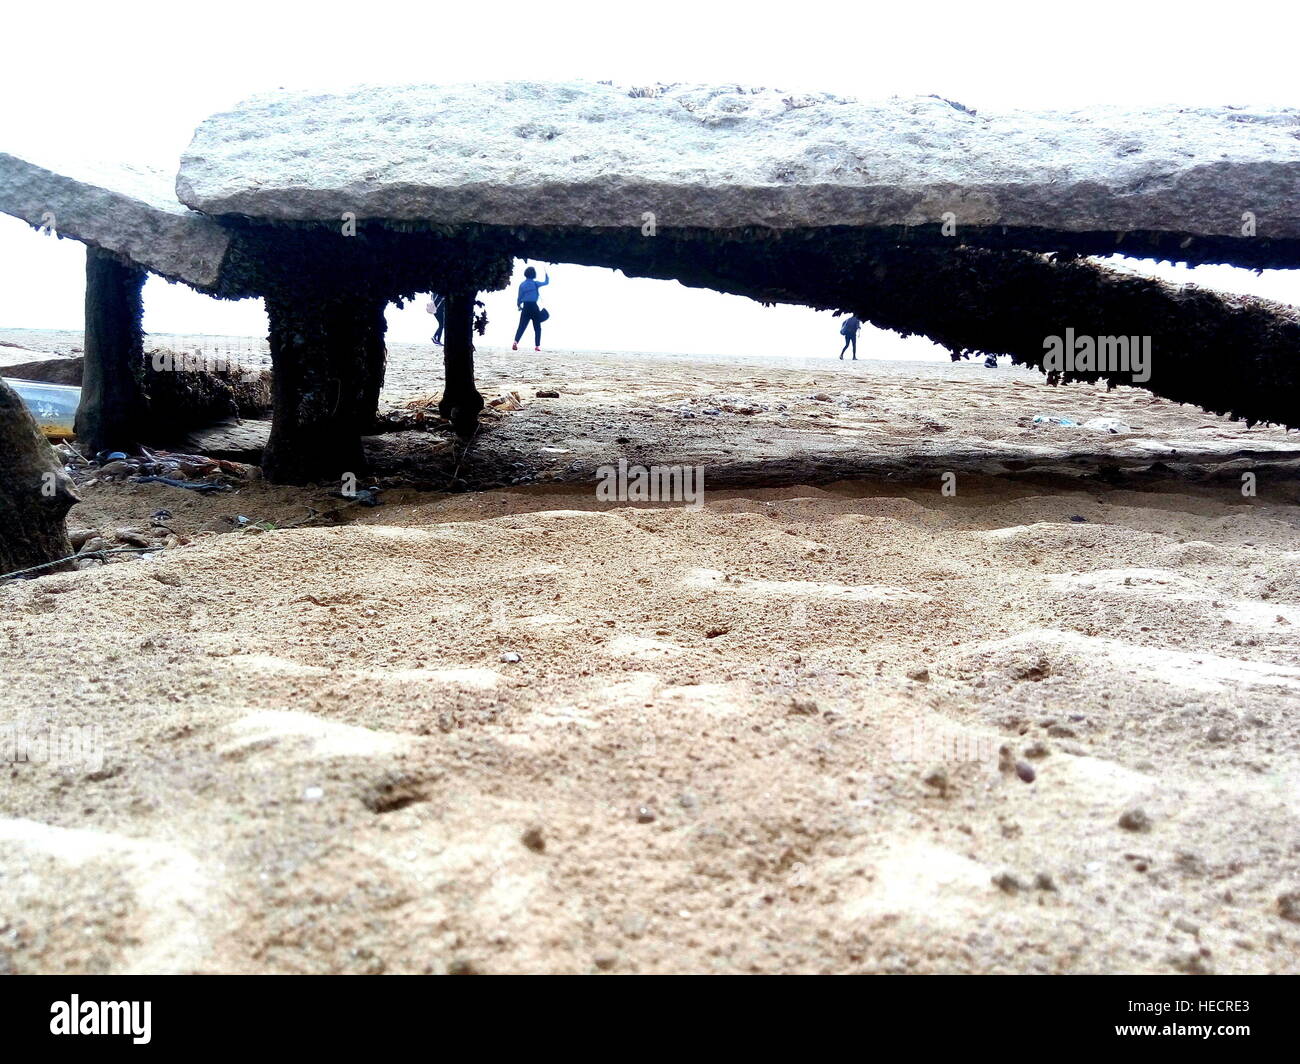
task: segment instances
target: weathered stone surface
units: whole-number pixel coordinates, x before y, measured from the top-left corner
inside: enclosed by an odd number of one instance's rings
[[[652,211],[657,227],[864,227],[940,225],[951,211],[958,226],[1042,227],[1068,232],[1149,230],[1240,239],[1244,212],[1252,212],[1261,238],[1300,239],[1300,108],[1174,108],[1138,111],[1106,106],[1070,112],[977,114],[934,97],[856,102],[823,94],[795,97],[777,91],[679,85],[647,97],[606,85],[527,83],[370,87],[339,95],[267,93],[202,123],[182,161],[176,189],[180,200],[200,211],[278,220],[336,221],[348,210],[363,218],[444,224],[641,228]]]
[[[182,206],[175,198],[172,179],[161,171],[143,166],[43,159],[44,165],[0,151],[0,210],[38,227],[48,226],[57,236],[67,236],[112,253],[157,274],[205,289],[217,286],[231,237],[222,226]]]
[[[0,374],[7,378],[73,386],[81,386],[84,359],[80,356],[68,357],[52,355],[43,359],[0,366]]]
[[[0,574],[63,559],[72,553],[65,527],[66,513],[77,500],[70,481],[49,444],[43,439],[32,415],[9,385],[0,380],[0,452],[5,458],[0,464]]]
[[[196,430],[188,434],[183,441],[183,448],[188,452],[235,461],[260,463],[271,431],[270,421],[232,420]]]

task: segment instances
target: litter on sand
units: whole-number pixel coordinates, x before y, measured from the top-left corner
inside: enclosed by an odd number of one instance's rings
[[[1033,417],[1032,423],[1036,425],[1050,424],[1065,427],[1081,427],[1091,431],[1115,434],[1129,433],[1133,431],[1131,427],[1115,418],[1101,417],[1091,419],[1081,424],[1073,419],[1068,417],[1040,414]]]

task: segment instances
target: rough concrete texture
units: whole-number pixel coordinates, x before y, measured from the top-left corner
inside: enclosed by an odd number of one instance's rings
[[[1300,238],[1300,109],[1095,107],[1071,112],[978,114],[936,97],[907,97],[871,102],[732,86],[670,86],[640,95],[607,84],[519,82],[360,88],[340,95],[281,92],[259,95],[202,123],[182,162],[176,190],[181,201],[204,212],[281,220],[334,220],[347,210],[361,218],[508,225],[640,228],[648,211],[660,227],[807,227],[941,224],[950,210],[958,225],[1044,227],[1070,232],[1149,230],[1240,238],[1244,212],[1253,212],[1260,237]]]
[[[162,171],[146,166],[42,159],[46,166],[16,155],[0,152],[0,210],[59,236],[68,236],[122,257],[157,274],[202,288],[216,287],[230,241],[228,232],[216,223],[182,206],[173,195],[171,179]]]

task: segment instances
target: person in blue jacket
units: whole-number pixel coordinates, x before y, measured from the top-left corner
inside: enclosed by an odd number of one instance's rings
[[[536,269],[530,265],[525,271],[525,279],[518,288],[517,304],[521,314],[512,350],[517,350],[519,341],[529,323],[533,325],[536,351],[540,351],[541,325],[549,315],[538,307],[539,289],[549,283],[549,272],[541,283],[536,280]]]

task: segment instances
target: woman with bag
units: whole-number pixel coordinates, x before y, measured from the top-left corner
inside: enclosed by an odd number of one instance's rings
[[[512,350],[517,350],[519,341],[529,323],[533,325],[536,351],[540,351],[541,324],[549,318],[549,312],[539,308],[538,304],[539,288],[549,284],[549,272],[541,283],[536,280],[536,269],[530,265],[525,271],[525,279],[518,288],[517,304],[521,313]]]

